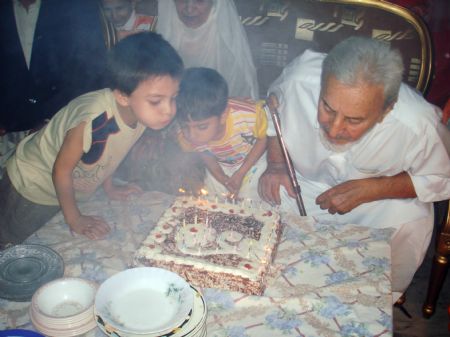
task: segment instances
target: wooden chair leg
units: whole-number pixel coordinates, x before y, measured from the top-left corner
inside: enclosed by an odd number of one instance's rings
[[[426,299],[423,306],[422,311],[425,318],[431,317],[435,311],[437,301],[449,268],[450,252],[450,200],[446,200],[435,204],[435,217],[437,229],[436,242],[436,248],[432,264],[432,267],[429,279],[429,284]]]
[[[422,310],[424,318],[430,318],[434,314],[437,301],[439,295],[446,276],[448,272],[449,262],[447,257],[436,253],[433,260],[428,289],[426,299],[423,306]]]

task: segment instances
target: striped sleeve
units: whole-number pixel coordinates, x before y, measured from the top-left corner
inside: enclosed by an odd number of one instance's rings
[[[263,107],[263,106],[265,102],[263,100],[256,102],[256,110],[255,108],[256,116],[256,122],[255,126],[254,135],[258,139],[266,137],[266,133],[267,129],[268,126],[266,113]]]

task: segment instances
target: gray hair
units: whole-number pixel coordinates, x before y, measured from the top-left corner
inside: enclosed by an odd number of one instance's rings
[[[402,80],[404,68],[400,51],[391,49],[389,45],[383,42],[368,38],[356,37],[351,37],[337,44],[329,53],[324,60],[322,70],[321,84],[323,89],[330,75],[334,77],[343,84],[352,86],[357,84],[360,81],[377,85],[382,85],[384,89],[384,108],[396,101]]]

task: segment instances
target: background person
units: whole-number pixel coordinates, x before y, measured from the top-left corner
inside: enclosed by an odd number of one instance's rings
[[[101,2],[104,13],[107,18],[114,26],[118,35],[119,40],[127,36],[138,32],[147,31],[152,31],[156,22],[156,18],[155,17],[136,12],[136,0],[102,0]]]
[[[27,135],[30,129],[36,129],[40,127],[70,100],[85,92],[104,88],[103,76],[106,59],[106,47],[104,42],[98,5],[90,0],[5,0],[0,2],[0,72],[2,78],[0,82],[0,98],[2,105],[0,112],[0,178],[6,161],[12,153],[17,143]]]
[[[208,67],[217,70],[228,82],[230,97],[250,97],[257,100],[259,96],[256,71],[249,46],[246,33],[240,21],[234,2],[230,0],[159,0],[158,5],[158,21],[156,29],[171,43],[180,54],[186,67]]]
[[[406,290],[415,272],[422,262],[431,238],[433,226],[433,201],[449,199],[450,195],[449,131],[440,122],[440,109],[428,103],[413,89],[401,83],[403,70],[402,60],[399,52],[392,50],[385,43],[363,38],[350,38],[336,45],[328,55],[307,51],[288,65],[269,90],[279,97],[282,132],[294,165],[308,215],[335,222],[353,223],[376,228],[392,227],[396,229],[391,239],[392,257],[392,285],[394,301]],[[260,193],[262,198],[269,202],[281,204],[282,209],[298,213],[293,192],[274,130],[269,126],[268,137],[267,169],[260,179]]]

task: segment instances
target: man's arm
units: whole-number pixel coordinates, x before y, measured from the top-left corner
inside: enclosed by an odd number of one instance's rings
[[[327,209],[332,214],[344,214],[349,212],[361,204],[384,199],[398,199],[413,198],[417,197],[412,181],[408,173],[402,172],[393,176],[374,177],[348,181],[333,187],[323,193],[316,198],[316,203],[323,209]]]
[[[295,198],[296,196],[294,189],[290,180],[287,168],[282,150],[279,141],[277,137],[267,137],[267,167],[264,173],[261,175],[258,188],[261,198],[266,201],[273,204],[281,204],[280,191],[280,187],[284,186],[291,197]]]
[[[58,199],[66,221],[70,228],[75,232],[86,236],[91,239],[98,239],[104,237],[109,230],[109,227],[103,219],[82,215],[77,206],[74,193],[72,173],[83,153],[83,136],[85,123],[81,123],[80,125],[68,131],[66,135],[60,150],[56,158],[53,168],[52,177]]]

